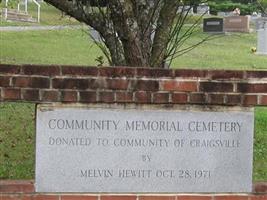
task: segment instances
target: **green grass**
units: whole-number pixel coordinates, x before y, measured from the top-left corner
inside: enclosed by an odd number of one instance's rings
[[[254,176],[254,180],[261,181],[266,181],[267,179],[267,108],[258,108],[256,109],[255,122],[255,129],[254,150]]]
[[[24,63],[43,64],[61,64],[84,65],[96,65],[95,58],[104,54],[92,43],[86,31],[82,30],[62,30],[60,31],[37,31],[15,32],[0,32],[0,63],[16,63],[20,64]],[[250,34],[236,34],[225,35],[215,39],[206,42],[190,52],[175,59],[172,64],[172,68],[190,68],[213,69],[250,69],[254,70],[261,69],[267,69],[267,56],[256,55],[251,53],[251,47],[256,46],[256,33]],[[191,45],[207,35],[203,34],[198,34],[190,39],[186,45]],[[107,61],[105,64],[108,65]]]
[[[251,69],[255,70],[260,69],[267,69],[267,56],[258,55],[251,53],[251,47],[257,47],[257,40],[256,33],[250,34],[231,33],[226,35],[219,35],[215,37],[211,40],[207,41],[199,46],[188,53],[181,56],[174,60],[172,66],[176,68],[186,68],[225,69]],[[190,39],[186,45],[186,46],[195,44],[207,35],[203,34],[198,34]]]
[[[0,106],[0,171],[0,178],[9,179],[29,179],[33,178],[34,174],[34,159],[35,148],[34,120],[35,122],[34,104],[16,103],[1,103]]]
[[[0,32],[0,63],[4,63],[21,64],[25,63],[40,64],[56,64],[89,65],[97,65],[95,58],[102,55],[102,52],[95,46],[93,42],[90,42],[90,38],[86,32],[82,30],[62,30],[60,31],[36,31],[14,32]]]
[[[1,19],[2,16],[0,14],[0,16],[1,21],[0,26],[21,26],[44,25],[80,25],[82,24],[73,18],[65,15],[60,11],[54,7],[46,3],[41,3],[41,17],[40,23],[17,22],[8,22]],[[28,11],[31,16],[33,16],[33,18],[37,19],[37,7],[35,4],[31,3],[29,3],[28,7]],[[22,5],[21,8],[22,12],[24,9],[24,8]]]

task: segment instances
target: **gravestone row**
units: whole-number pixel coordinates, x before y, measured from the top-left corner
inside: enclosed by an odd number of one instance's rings
[[[203,21],[203,31],[206,32],[214,33],[233,32],[242,32],[247,33],[251,32],[250,24],[251,18],[250,16],[226,16],[228,17],[220,18],[216,17],[206,18]],[[267,28],[267,19],[266,17],[262,17],[255,20],[255,27],[257,31]]]
[[[248,33],[251,31],[249,21],[250,21],[249,16],[228,16],[230,17],[220,18],[215,17],[209,18],[205,18],[203,21],[203,31],[206,32],[216,33],[231,32],[243,32]]]

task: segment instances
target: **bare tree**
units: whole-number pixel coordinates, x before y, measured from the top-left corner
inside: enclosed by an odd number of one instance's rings
[[[95,29],[101,36],[103,43],[96,42],[110,62],[110,65],[121,66],[128,65],[126,66],[140,67],[144,66],[148,67],[157,67],[161,68],[165,66],[166,61],[170,61],[177,56],[194,48],[197,44],[181,50],[181,46],[196,30],[199,20],[195,20],[190,26],[184,27],[186,20],[189,16],[190,9],[194,6],[202,2],[201,0],[115,0],[45,0],[45,1],[71,16]],[[198,44],[204,41],[202,39]]]

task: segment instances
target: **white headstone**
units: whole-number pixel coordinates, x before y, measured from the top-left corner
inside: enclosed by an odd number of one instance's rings
[[[207,5],[199,5],[197,8],[197,14],[202,15],[209,15],[210,13],[210,7]]]
[[[266,55],[267,55],[267,27],[265,27],[265,28],[257,30],[257,38],[258,36],[257,43],[257,53],[255,54]]]
[[[177,13],[182,13],[180,12],[187,13],[190,15],[193,15],[194,14],[193,9],[193,7],[191,6],[180,6],[178,9]]]

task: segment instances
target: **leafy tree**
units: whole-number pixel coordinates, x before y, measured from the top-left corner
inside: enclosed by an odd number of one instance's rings
[[[257,2],[262,13],[266,16],[267,14],[267,0],[258,0]]]
[[[208,37],[191,46],[183,49],[181,47],[187,39],[195,33],[197,25],[201,18],[196,19],[191,26],[183,27],[189,16],[189,10],[187,6],[191,8],[203,2],[203,0],[44,0],[48,3],[52,5],[81,22],[83,22],[98,31],[104,43],[97,43],[104,53],[111,65],[125,65],[139,67],[139,66],[162,67],[166,66],[166,62],[171,61],[177,56],[182,54],[194,48],[199,44],[208,39]]]

